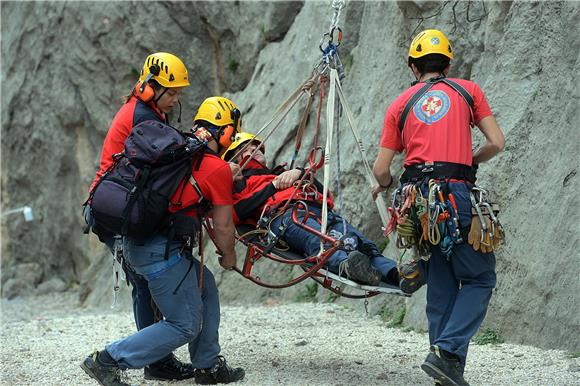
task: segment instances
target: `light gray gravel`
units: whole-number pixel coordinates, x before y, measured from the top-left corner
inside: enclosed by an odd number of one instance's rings
[[[222,307],[221,341],[223,353],[231,364],[244,367],[246,371],[246,379],[238,384],[254,385],[433,385],[419,367],[427,352],[428,339],[425,334],[389,328],[378,318],[371,318],[347,308],[331,304],[275,304]],[[77,296],[73,292],[24,299],[2,300],[1,367],[0,384],[5,385],[97,385],[78,367],[81,360],[92,351],[133,331],[133,320],[129,310],[111,311],[100,311],[75,307]],[[580,361],[565,352],[510,344],[471,346],[466,378],[472,385],[580,385]],[[141,385],[166,385],[169,383],[144,381],[141,370],[127,371],[130,383]],[[180,358],[187,359],[187,350],[181,347],[176,353]],[[189,385],[193,381],[180,381],[171,385]]]

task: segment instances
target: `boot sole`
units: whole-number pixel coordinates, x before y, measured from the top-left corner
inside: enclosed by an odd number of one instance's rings
[[[194,376],[178,378],[168,378],[158,377],[150,375],[144,375],[144,379],[149,380],[154,380],[170,382],[175,381],[180,381],[194,378]]]
[[[88,375],[93,379],[97,381],[100,385],[105,386],[94,374],[90,368],[84,363],[86,362],[82,362],[80,365],[80,366],[85,372]]]
[[[429,363],[426,362],[421,365],[421,369],[431,377],[440,382],[441,385],[446,386],[461,386],[446,375],[437,367]]]

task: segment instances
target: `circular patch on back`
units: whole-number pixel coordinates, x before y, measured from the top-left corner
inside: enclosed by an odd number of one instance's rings
[[[429,125],[438,121],[446,115],[450,107],[450,101],[448,96],[445,92],[438,90],[432,90],[434,91],[429,91],[413,106],[413,112],[417,119]]]

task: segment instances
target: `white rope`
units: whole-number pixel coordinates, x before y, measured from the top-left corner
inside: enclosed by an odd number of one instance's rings
[[[343,0],[333,0],[331,6],[334,10],[334,14],[332,18],[332,21],[329,30],[330,32],[332,29],[337,27],[340,16],[341,11],[345,6],[345,1]]]
[[[281,104],[269,121],[265,123],[255,135],[255,136],[259,136],[276,118],[278,121],[267,135],[262,139],[262,143],[265,145],[267,141],[274,132],[297,103],[304,95],[308,95],[308,91],[304,90],[304,82],[293,92],[289,98]],[[243,169],[259,149],[258,146],[251,154],[238,171],[234,176],[234,178],[241,174]],[[251,144],[253,142],[249,141],[237,151],[232,159],[243,153]]]
[[[358,145],[358,149],[361,156],[366,174],[367,180],[371,188],[371,189],[378,183],[372,173],[370,166],[366,157],[364,146],[360,137],[359,132],[355,125],[353,115],[344,95],[338,77],[337,70],[331,71],[330,82],[331,85],[336,84],[336,86],[338,97],[347,116],[347,118],[353,134]],[[375,202],[377,206],[384,227],[386,227],[388,223],[387,207],[381,195],[378,195]]]
[[[332,141],[334,122],[334,118],[336,98],[336,81],[332,80],[338,78],[336,69],[331,69],[329,91],[327,102],[327,123],[326,142],[324,158],[324,168],[323,191],[322,208],[321,231],[322,234],[326,234],[328,211],[327,199],[328,195],[328,187],[330,183],[331,172],[330,157],[332,150]],[[322,255],[324,244],[321,238],[319,256]]]

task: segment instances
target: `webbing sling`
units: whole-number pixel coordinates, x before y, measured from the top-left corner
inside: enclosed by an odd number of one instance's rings
[[[401,133],[402,133],[407,117],[413,107],[425,94],[429,90],[436,84],[442,82],[446,84],[460,94],[469,107],[470,111],[470,125],[473,126],[474,122],[473,107],[474,103],[473,98],[466,89],[456,82],[443,77],[437,77],[429,80],[411,97],[405,106],[399,120],[398,126]]]

